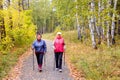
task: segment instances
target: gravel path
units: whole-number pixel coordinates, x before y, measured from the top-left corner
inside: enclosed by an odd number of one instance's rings
[[[68,70],[67,65],[64,66],[63,64],[63,72],[61,73],[57,72],[59,71],[55,71],[53,70],[54,60],[54,56],[52,46],[52,42],[47,40],[46,41],[47,46],[46,61],[46,65],[47,63],[46,67],[44,64],[43,67],[43,72],[38,72],[37,64],[36,59],[36,57],[34,57],[35,61],[35,68],[33,71],[33,58],[31,54],[27,59],[24,60],[23,65],[21,70],[20,79],[21,80],[73,80],[73,78],[69,75],[70,73],[69,68]]]

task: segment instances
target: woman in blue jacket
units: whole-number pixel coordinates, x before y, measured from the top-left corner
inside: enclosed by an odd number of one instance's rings
[[[32,47],[33,51],[35,48],[35,52],[37,60],[38,65],[38,69],[41,73],[42,69],[43,57],[47,50],[46,43],[45,41],[41,39],[42,37],[43,36],[39,33],[37,33],[37,39],[33,42]]]

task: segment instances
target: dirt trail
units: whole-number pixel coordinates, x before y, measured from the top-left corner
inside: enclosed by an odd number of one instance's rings
[[[33,71],[33,57],[32,52],[33,51],[29,50],[24,54],[23,55],[19,60],[19,62],[17,64],[6,78],[2,79],[5,80],[72,80],[74,79],[70,76],[70,72],[67,66],[68,65],[63,65],[63,72],[61,73],[57,71],[53,70],[54,66],[54,55],[52,47],[52,41],[50,41],[46,40],[47,47],[46,60],[46,65],[43,65],[43,72],[39,73],[41,72],[38,72],[37,64],[36,60],[36,56],[34,56],[35,66],[34,64],[35,68]]]

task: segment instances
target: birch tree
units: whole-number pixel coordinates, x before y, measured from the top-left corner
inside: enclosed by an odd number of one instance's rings
[[[110,45],[110,20],[108,20],[107,23],[107,44],[109,48]],[[111,5],[111,0],[108,0],[108,3],[107,8],[109,9]],[[110,17],[110,12],[108,12],[108,16]]]
[[[77,2],[78,4],[77,0],[75,0],[76,4],[76,16],[75,14],[76,18],[76,23],[78,34],[78,39],[81,40],[81,28],[79,23],[78,10],[78,6]]]
[[[90,10],[92,14],[90,17],[89,24],[90,32],[92,43],[93,48],[95,48],[96,50],[97,46],[96,43],[94,30],[95,26],[95,17],[94,13],[95,5],[94,0],[91,0],[90,9]]]
[[[115,13],[113,13],[112,20],[111,31],[112,43],[113,44],[115,44],[115,39],[114,37],[115,33],[114,35],[115,31]],[[117,1],[119,0],[114,0],[114,10],[116,10],[117,5]]]
[[[101,0],[99,0],[98,3],[98,26],[96,26],[98,37],[98,44],[101,44],[101,27],[102,29],[101,20],[101,16],[100,16],[102,8],[101,10],[102,6],[101,8]]]
[[[53,26],[60,27],[61,30],[70,30],[78,28],[77,29],[77,34],[76,36],[81,40],[84,35],[83,36],[82,32],[86,33],[89,38],[88,34],[89,35],[90,35],[91,40],[93,48],[97,48],[97,39],[99,45],[102,41],[103,38],[107,43],[107,45],[110,46],[111,41],[111,37],[113,41],[114,39],[114,32],[116,32],[112,29],[115,29],[115,23],[114,25],[115,17],[116,13],[113,13],[114,12],[112,11],[116,12],[116,7],[118,0],[83,0],[52,0],[51,2],[52,8],[55,8],[54,17],[55,18],[57,18],[51,23],[55,23],[55,25]],[[40,7],[39,5],[38,9],[42,11],[38,12],[40,17],[39,19],[43,19],[38,21],[44,23],[44,24],[41,25],[45,28],[46,26],[45,24],[47,17],[46,19],[42,17],[45,16],[47,12],[44,10],[43,12],[41,6],[46,7],[45,4],[42,3]],[[110,4],[113,2],[111,1],[114,1],[114,5]],[[90,6],[88,9],[88,5],[90,1]],[[52,17],[54,15],[51,15],[51,19]],[[111,13],[112,13],[114,14],[112,16]],[[50,15],[46,16],[49,17]],[[114,8],[111,7],[114,6]],[[74,26],[75,24],[76,28]],[[40,16],[41,14],[42,16]],[[112,27],[111,25],[112,23]]]

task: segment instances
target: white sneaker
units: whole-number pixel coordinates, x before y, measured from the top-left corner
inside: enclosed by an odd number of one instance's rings
[[[62,69],[59,69],[59,72],[62,72]]]

